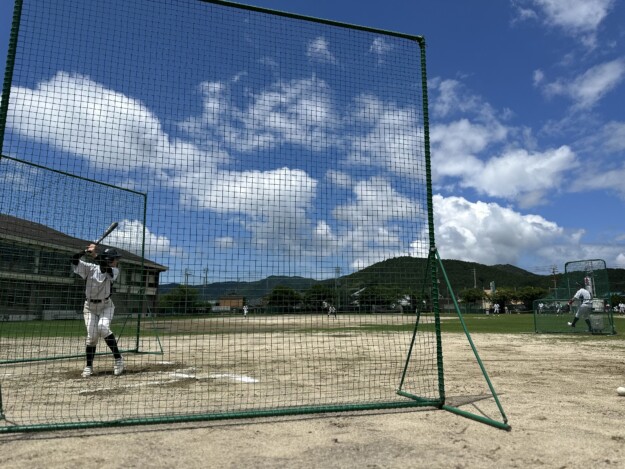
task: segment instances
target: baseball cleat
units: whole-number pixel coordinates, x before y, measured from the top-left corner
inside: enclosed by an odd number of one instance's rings
[[[114,375],[117,376],[121,375],[125,369],[125,366],[123,358],[121,358],[115,360],[114,370]]]
[[[93,375],[93,368],[89,366],[88,366],[84,368],[81,375],[83,378],[87,378]]]

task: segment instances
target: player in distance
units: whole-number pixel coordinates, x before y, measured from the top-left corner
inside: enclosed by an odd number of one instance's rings
[[[580,305],[578,309],[572,322],[568,322],[569,327],[575,327],[579,319],[582,318],[584,319],[588,327],[590,333],[592,329],[590,318],[590,314],[592,311],[593,306],[592,301],[592,294],[588,291],[584,285],[578,283],[579,289],[572,298],[568,302],[569,307],[576,299],[580,301]]]

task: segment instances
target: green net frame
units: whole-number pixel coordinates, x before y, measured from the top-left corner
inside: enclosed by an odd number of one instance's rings
[[[39,360],[0,364],[0,432],[40,430],[423,406],[440,408],[507,430],[509,424],[456,305],[480,377],[463,409],[454,396],[469,387],[465,379],[458,388],[445,381],[438,282],[448,282],[434,241],[425,44],[424,38],[220,1],[103,2],[17,0],[0,111],[1,165],[17,159],[114,187],[128,187],[150,196],[143,222],[122,227],[120,234],[143,231],[145,271],[154,273],[153,304],[141,311],[138,333],[148,353],[126,354],[127,371],[119,377],[112,374],[110,355],[97,356],[94,377],[81,379],[82,357],[62,351],[82,342],[75,335],[58,347],[63,360]],[[86,224],[71,218],[58,230],[71,233]],[[57,340],[56,330],[36,333],[40,340]],[[14,189],[7,205],[27,203]],[[112,331],[127,330],[123,317],[114,319]],[[114,208],[115,220],[126,220],[125,206]],[[35,324],[22,330],[25,337],[34,336]],[[470,410],[473,400],[481,401],[477,412]],[[11,326],[0,324],[0,339]]]
[[[84,353],[83,305],[85,298],[84,281],[71,272],[70,258],[101,234],[114,218],[121,220],[122,227],[142,225],[145,218],[146,196],[138,192],[105,184],[9,157],[3,157],[0,161],[0,179],[4,182],[0,188],[0,306],[0,364],[20,363],[82,357]],[[114,233],[99,246],[101,250],[111,246],[107,242],[114,241],[116,247],[125,258],[123,262],[125,273],[115,284],[112,296],[115,302],[117,316],[124,325],[119,335],[125,352],[147,351],[145,337],[141,337],[141,319],[149,316],[149,305],[155,301],[155,292],[146,282],[154,267],[146,268],[143,257],[144,233],[139,230],[127,230],[121,235]],[[92,207],[100,207],[96,212]]]

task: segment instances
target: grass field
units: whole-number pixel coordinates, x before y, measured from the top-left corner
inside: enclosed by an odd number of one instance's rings
[[[177,316],[173,317],[143,318],[141,324],[141,334],[166,333],[170,335],[177,334],[214,334],[252,332],[271,329],[282,330],[285,325],[279,318],[308,317],[319,317],[319,315],[251,315],[245,320],[241,316],[221,315],[190,317]],[[79,337],[84,335],[84,325],[81,317],[79,320],[0,322],[0,337]],[[534,316],[530,314],[493,315],[475,314],[462,315],[469,333],[535,333]],[[374,332],[395,331],[411,331],[414,325],[408,321],[402,324],[382,323],[376,319],[378,315],[361,315],[357,326],[357,330]],[[298,326],[298,332],[312,332],[316,330],[331,331],[343,331],[352,327],[341,320],[355,315],[339,315],[336,321],[327,323],[320,330],[314,321],[305,327]],[[441,314],[442,332],[463,332],[462,324],[457,314]],[[115,319],[116,328],[130,335],[136,332],[136,318],[119,317]],[[564,326],[572,317],[562,315],[550,319]],[[428,321],[419,326],[430,330],[434,323]],[[605,335],[606,341],[615,336]],[[615,318],[617,327],[620,318]]]

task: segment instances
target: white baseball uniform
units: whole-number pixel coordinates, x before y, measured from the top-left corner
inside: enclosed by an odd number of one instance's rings
[[[580,288],[572,298],[580,300],[580,305],[576,314],[575,317],[579,318],[588,319],[591,312],[593,308],[592,299],[592,295],[588,290],[584,288]]]
[[[95,264],[89,263],[79,260],[77,265],[73,265],[73,271],[82,278],[86,280],[85,293],[86,297],[83,309],[84,320],[87,330],[87,337],[86,341],[87,345],[96,345],[100,337],[104,338],[112,334],[110,327],[111,322],[113,318],[115,307],[110,297],[112,292],[112,285],[119,275],[119,269],[115,267],[109,268],[107,272],[102,272],[100,266]]]

